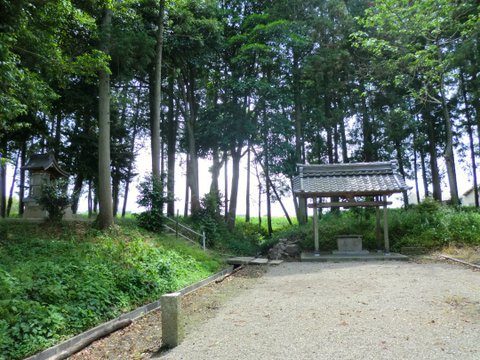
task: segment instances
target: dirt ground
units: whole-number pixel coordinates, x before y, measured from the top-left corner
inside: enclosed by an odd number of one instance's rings
[[[153,311],[133,323],[125,329],[118,331],[107,337],[97,341],[77,354],[69,358],[75,360],[125,359],[147,359],[159,353],[161,345],[161,311]],[[267,271],[265,267],[251,266],[245,268],[226,278],[222,282],[213,283],[183,297],[181,306],[184,311],[185,329],[186,334],[192,333],[201,324],[214,316],[225,302],[251,288],[259,277]]]
[[[138,359],[158,358],[169,359],[259,359],[480,359],[480,273],[459,265],[424,258],[419,262],[327,263],[285,263],[277,267],[264,268],[251,266],[218,284],[210,285],[184,297],[186,338],[180,346],[166,353],[160,353],[161,337],[161,311],[153,312],[125,329],[95,343],[73,357],[73,359]]]

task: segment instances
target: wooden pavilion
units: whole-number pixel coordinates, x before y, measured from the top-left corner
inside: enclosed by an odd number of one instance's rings
[[[401,175],[397,172],[398,166],[396,161],[388,162],[355,163],[341,164],[313,165],[297,164],[298,173],[293,182],[293,192],[296,197],[306,198],[308,208],[313,208],[313,220],[315,255],[319,256],[318,213],[318,208],[376,207],[376,223],[377,245],[381,251],[380,207],[383,207],[384,250],[386,255],[390,253],[387,208],[391,203],[387,201],[387,196],[405,191],[409,189]],[[329,198],[326,202],[323,198]]]

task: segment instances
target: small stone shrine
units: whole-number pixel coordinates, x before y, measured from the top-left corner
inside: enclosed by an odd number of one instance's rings
[[[68,174],[60,168],[53,154],[45,154],[35,154],[31,156],[22,170],[29,170],[29,190],[28,195],[24,200],[25,207],[24,211],[23,218],[28,219],[43,219],[48,217],[47,211],[42,209],[38,203],[37,200],[41,193],[41,186],[45,183],[50,183],[51,180],[59,178],[68,178]],[[66,211],[66,216],[69,214]]]

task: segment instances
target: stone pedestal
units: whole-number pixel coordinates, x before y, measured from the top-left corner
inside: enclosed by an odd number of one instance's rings
[[[366,250],[362,250],[362,237],[359,235],[342,235],[337,237],[337,244],[338,250],[333,252],[333,254],[337,255],[360,255],[370,253]]]
[[[47,211],[42,209],[40,205],[35,201],[37,200],[30,198],[28,198],[24,200],[25,207],[24,210],[23,218],[26,219],[44,219],[48,218],[48,213]]]

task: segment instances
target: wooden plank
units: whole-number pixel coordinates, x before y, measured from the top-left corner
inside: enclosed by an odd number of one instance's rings
[[[377,207],[391,205],[392,203],[393,202],[374,201],[370,201],[358,202],[351,201],[347,202],[331,202],[327,203],[311,204],[306,205],[310,208],[318,208],[339,207]]]

